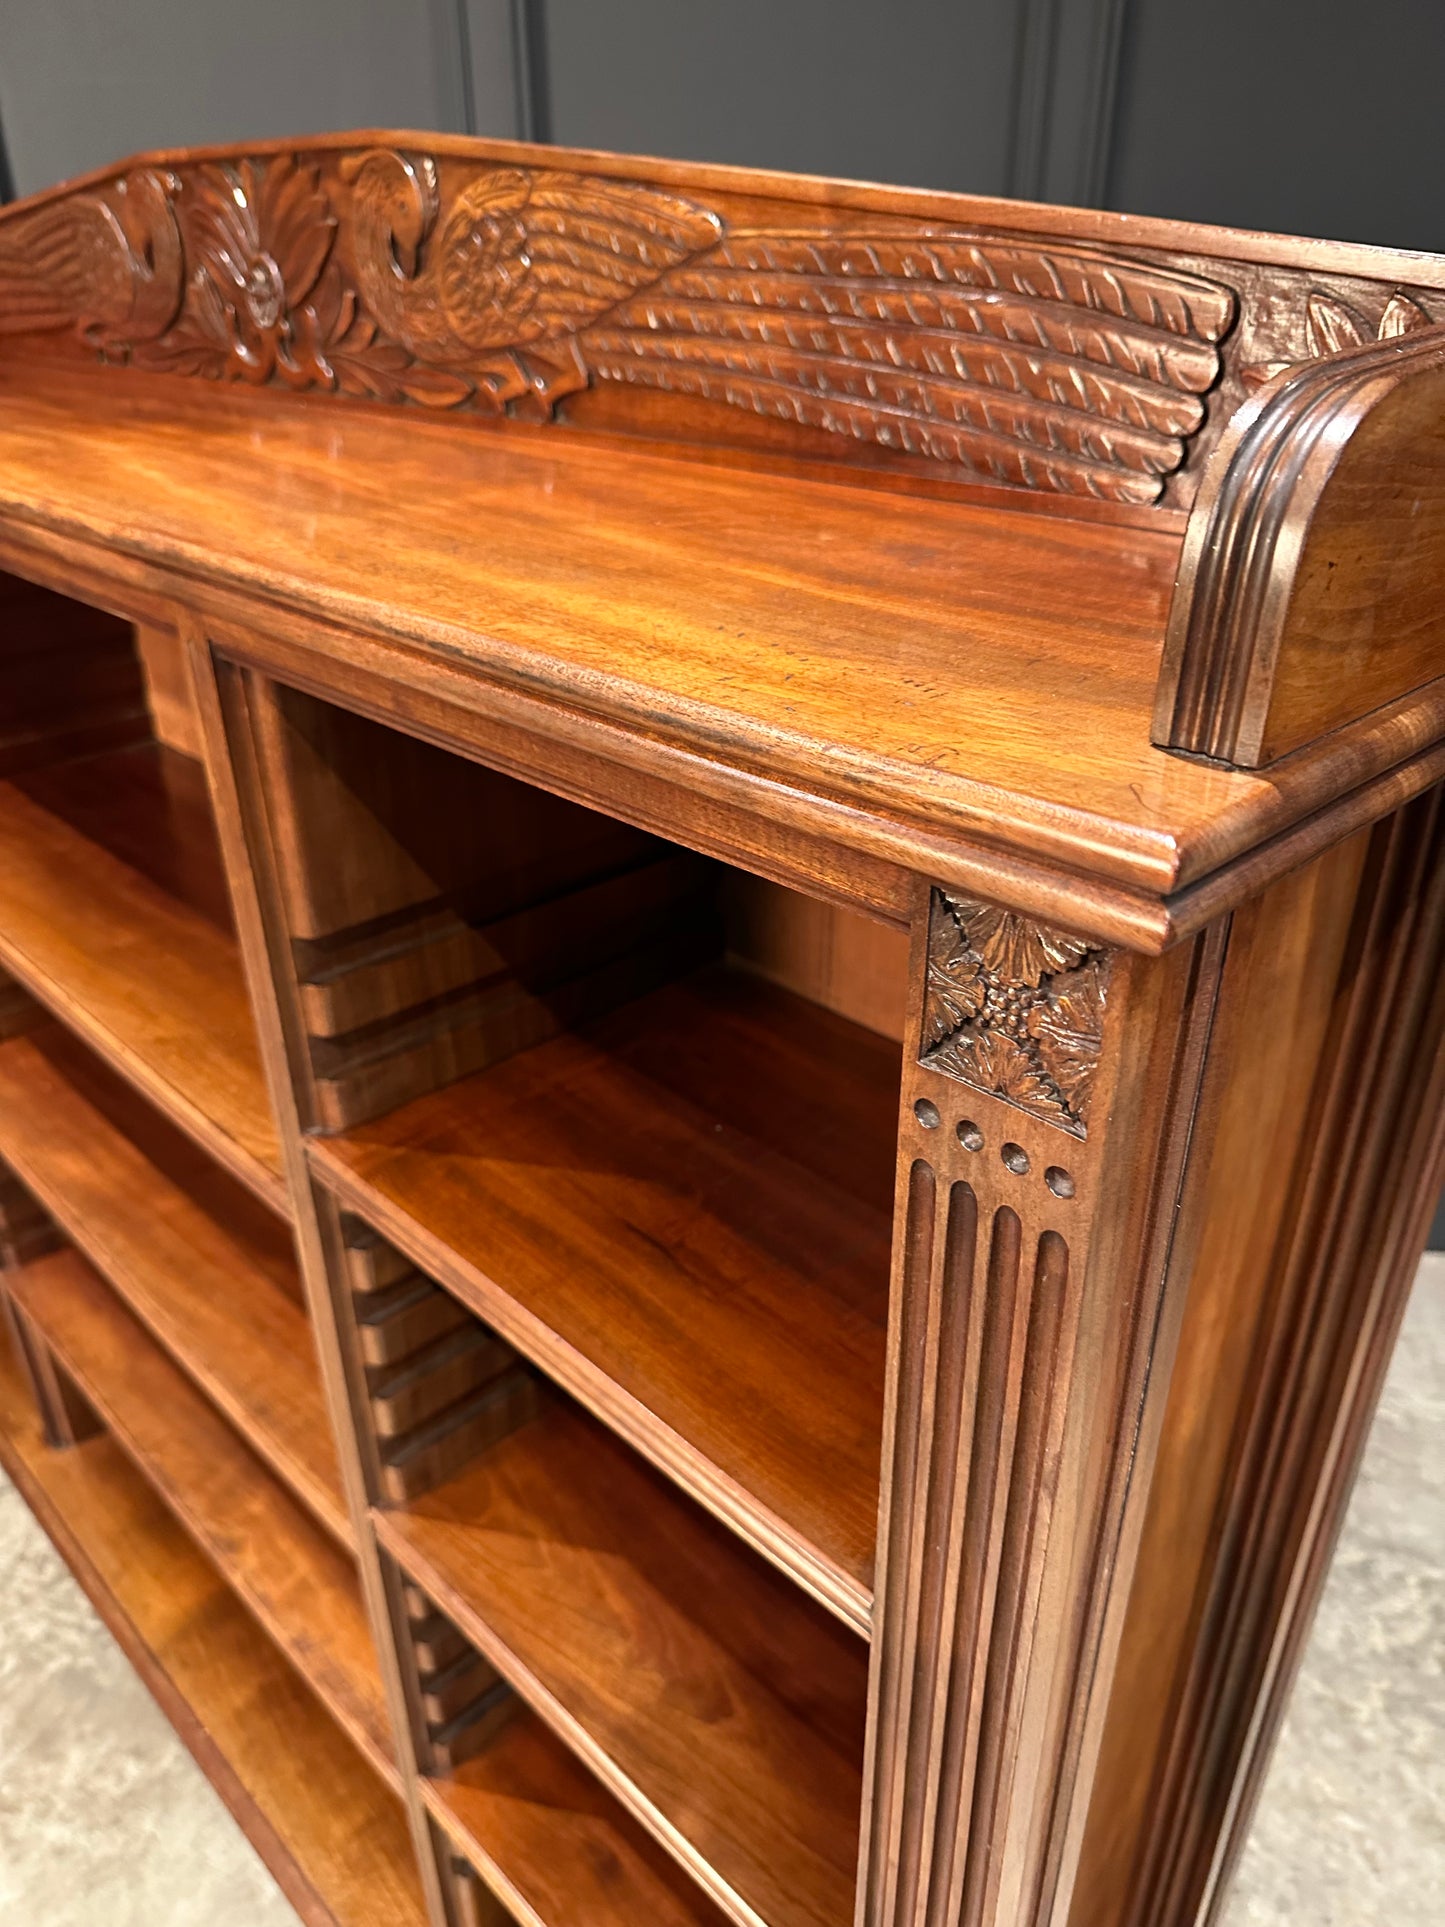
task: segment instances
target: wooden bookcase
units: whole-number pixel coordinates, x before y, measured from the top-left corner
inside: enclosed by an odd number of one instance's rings
[[[1216,1912],[1298,1657],[1437,1189],[1445,1143],[1445,642],[1438,610],[1445,523],[1445,261],[1091,214],[418,136],[369,135],[138,160],[0,213],[0,1303],[0,1457],[307,1922],[385,1927],[1195,1927]]]

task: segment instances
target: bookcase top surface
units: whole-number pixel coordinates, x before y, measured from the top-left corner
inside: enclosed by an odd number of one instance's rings
[[[327,621],[341,680],[352,640],[386,642],[464,670],[481,691],[510,691],[596,720],[645,756],[651,744],[689,751],[699,774],[723,768],[778,796],[822,796],[889,825],[925,868],[940,841],[1016,853],[1157,900],[1191,884],[1436,741],[1440,701],[1425,696],[1256,775],[1214,767],[1151,747],[1148,727],[1181,534],[996,504],[856,486],[514,424],[450,424],[292,398],[172,384],[122,371],[65,373],[17,362],[0,367],[0,515],[13,538],[47,530],[159,568],[181,599],[240,589],[261,625],[284,628],[290,614]]]
[[[240,593],[248,621],[282,635],[316,622],[339,696],[362,651],[390,650],[384,675],[449,675],[463,700],[547,737],[559,771],[564,718],[583,719],[601,753],[715,796],[944,878],[967,851],[974,881],[1077,925],[1157,948],[1274,871],[1435,780],[1445,720],[1432,630],[1374,675],[1341,675],[1335,705],[1308,700],[1265,740],[1265,700],[1247,685],[1248,741],[1229,706],[1262,626],[1250,610],[1228,652],[1204,646],[1228,627],[1205,596],[1175,589],[1209,573],[1205,507],[1237,423],[1311,364],[1371,371],[1408,339],[1432,382],[1445,376],[1445,261],[1421,255],[959,196],[418,134],[362,133],[139,157],[0,211],[0,515],[11,566],[26,541],[81,542],[101,584],[124,563],[206,614]],[[1404,527],[1398,494],[1376,485],[1371,530]],[[1381,542],[1362,607],[1398,567]],[[1204,587],[1246,605],[1249,573]],[[1186,649],[1180,619],[1196,605],[1210,617]],[[1297,539],[1281,507],[1281,581]],[[1256,485],[1240,499],[1273,515],[1276,496]],[[1182,722],[1159,721],[1175,683]]]

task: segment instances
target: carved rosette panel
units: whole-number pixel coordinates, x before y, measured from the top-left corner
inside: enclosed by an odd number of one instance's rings
[[[1002,484],[1136,502],[1155,501],[1201,425],[1236,308],[1232,290],[1200,275],[1121,255],[875,215],[834,226],[736,227],[723,212],[658,186],[563,170],[456,160],[379,148],[189,163],[135,171],[98,190],[58,197],[0,220],[0,333],[72,331],[106,359],[179,374],[334,392],[372,400],[552,416],[560,402],[596,382],[620,383],[711,403]]]
[[[1109,956],[1105,950],[1014,913],[936,888],[932,893],[920,1063],[1006,1101],[1081,1138],[1086,1136],[1090,1099],[1100,1054],[1109,976]]]

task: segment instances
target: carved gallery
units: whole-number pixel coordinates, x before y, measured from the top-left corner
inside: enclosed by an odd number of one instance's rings
[[[303,1921],[358,1927],[1187,1927],[1215,1919],[1261,1785],[1439,1190],[1445,1134],[1444,258],[1062,207],[450,136],[364,133],[146,154],[13,202],[0,228],[0,1462]]]

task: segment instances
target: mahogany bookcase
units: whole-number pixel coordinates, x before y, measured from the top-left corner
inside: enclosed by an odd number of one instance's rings
[[[1445,260],[1078,211],[412,134],[373,133],[135,159],[0,214],[0,1290],[12,1342],[0,1378],[0,1457],[307,1921],[358,1927],[1187,1927],[1217,1911],[1298,1659],[1443,1170],[1445,956]]]

